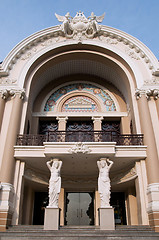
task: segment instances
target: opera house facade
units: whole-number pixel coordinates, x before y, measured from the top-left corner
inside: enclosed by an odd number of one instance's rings
[[[98,190],[98,176],[99,172],[97,162],[101,159],[109,159],[113,164],[110,171],[111,193],[110,204],[114,209],[114,217],[115,225],[149,225],[159,232],[159,93],[159,65],[158,61],[151,51],[140,41],[126,33],[113,28],[101,25],[104,15],[97,17],[93,13],[88,18],[80,11],[73,19],[68,12],[65,16],[56,15],[61,25],[45,29],[30,36],[18,44],[8,55],[0,65],[0,218],[0,230],[4,231],[10,225],[24,224],[29,225],[44,225],[44,210],[48,203],[48,186],[50,174],[46,164],[51,159],[58,159],[62,161],[61,174],[61,190],[59,196],[58,203],[60,210],[60,226],[85,226],[90,225],[99,226],[99,220],[100,196]]]

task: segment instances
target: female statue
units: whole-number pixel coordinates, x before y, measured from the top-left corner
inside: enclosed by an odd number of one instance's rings
[[[52,159],[46,163],[51,173],[51,176],[49,182],[49,206],[47,207],[58,208],[58,202],[59,194],[61,190],[61,181],[60,172],[62,165],[62,161],[61,161],[58,159]]]
[[[113,162],[108,159],[104,158],[101,158],[99,162],[98,160],[97,163],[99,169],[98,186],[98,191],[100,195],[101,204],[101,208],[110,207],[110,182],[109,173],[111,166],[112,168]]]

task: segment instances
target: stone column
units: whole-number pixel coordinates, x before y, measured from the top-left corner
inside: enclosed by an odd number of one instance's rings
[[[1,156],[2,156],[1,163],[2,161],[1,167],[1,171],[0,173],[2,182],[11,183],[12,185],[13,181],[14,169],[15,165],[14,154],[14,146],[16,143],[17,136],[20,125],[21,114],[22,108],[22,100],[24,97],[24,91],[20,91],[14,92],[15,91],[10,91],[11,96],[13,96],[13,100],[12,98],[13,104],[11,113],[11,117],[9,121],[9,125],[7,134],[6,139],[5,145]]]
[[[5,100],[7,99],[8,95],[8,91],[6,90],[0,90],[0,129],[1,131],[1,126],[3,118],[3,116],[5,105]]]
[[[149,222],[154,229],[159,232],[159,228],[155,221],[159,221],[159,164],[158,155],[153,126],[152,122],[153,120],[151,117],[148,105],[148,101],[151,101],[151,96],[153,96],[153,92],[152,90],[144,91],[139,91],[139,89],[136,93],[137,99],[138,99],[138,103],[140,118],[142,132],[144,135],[144,144],[147,145],[147,154],[146,163],[148,182],[148,208]],[[155,188],[155,199],[152,197],[154,196],[153,192]],[[158,192],[156,195],[156,186],[157,185]],[[155,207],[154,209],[154,205],[155,203]]]
[[[3,229],[0,230],[5,230],[6,226],[11,224],[12,217],[13,213],[13,204],[14,194],[13,179],[15,166],[14,151],[14,146],[16,143],[17,136],[20,125],[21,114],[22,106],[22,100],[24,97],[24,91],[16,91],[10,90],[9,93],[11,97],[11,101],[13,101],[13,104],[11,106],[11,112],[7,132],[5,137],[5,141],[0,153],[0,159],[1,165],[0,174],[3,187],[2,186],[1,194],[2,202],[5,198],[5,215],[4,213],[4,209],[2,205],[0,205],[0,215],[4,215],[3,222],[3,224],[4,222]],[[9,113],[5,112],[6,116]],[[5,193],[7,190],[7,196]]]
[[[148,101],[146,97],[145,92],[141,92],[139,97],[138,98],[138,103],[140,118],[142,132],[144,135],[144,144],[147,145],[147,156],[146,163],[148,178],[148,183],[159,183],[159,176],[158,172],[159,168],[159,164],[157,150],[154,133],[153,129],[152,122],[148,106]]]
[[[18,225],[18,224],[21,220],[20,218],[22,214],[20,216],[21,210],[20,212],[20,207],[22,203],[23,187],[23,180],[25,164],[24,162],[20,162],[18,159],[16,162],[15,174],[14,181],[15,196],[14,197],[14,211],[12,219],[12,225]]]

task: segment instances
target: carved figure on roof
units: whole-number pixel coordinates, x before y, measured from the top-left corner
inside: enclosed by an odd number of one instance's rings
[[[104,12],[104,14],[100,16],[96,16],[93,12],[90,14],[92,15],[87,18],[86,18],[83,12],[79,11],[73,19],[70,15],[69,12],[64,16],[61,16],[55,13],[55,15],[58,20],[58,21],[62,22],[61,29],[61,30],[65,35],[67,38],[80,39],[84,37],[89,38],[93,38],[100,30],[101,29],[99,25],[97,24],[103,21],[105,14]]]

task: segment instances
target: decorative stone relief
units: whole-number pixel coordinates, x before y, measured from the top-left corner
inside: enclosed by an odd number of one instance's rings
[[[17,82],[17,80],[15,79],[4,78],[0,78],[0,85],[3,84],[1,85],[5,85],[16,84]]]
[[[81,40],[83,36],[87,37],[88,38],[94,38],[95,35],[99,32],[101,28],[101,27],[97,24],[102,22],[104,18],[105,14],[104,14],[101,16],[96,16],[93,12],[90,14],[92,15],[87,18],[85,16],[83,12],[79,11],[74,18],[70,16],[70,15],[69,11],[65,16],[61,16],[55,13],[55,15],[60,23],[62,21],[61,30],[67,38],[70,38],[77,39]]]
[[[144,81],[145,85],[149,84],[152,85],[158,85],[159,83],[159,77],[152,77],[151,79],[147,80]]]
[[[85,145],[81,142],[76,143],[71,149],[70,149],[67,151],[73,154],[74,152],[75,154],[80,153],[87,154],[91,152],[91,150]]]
[[[37,47],[36,49],[35,47],[30,50],[32,51],[29,51],[20,59],[25,60],[26,60],[33,56],[37,51]]]
[[[63,104],[62,108],[62,112],[96,112],[98,111],[98,107],[96,103],[90,98],[86,96],[75,96],[70,98]]]
[[[113,38],[106,37],[102,35],[100,37],[99,35],[99,40],[103,41],[101,42],[107,42],[105,43],[110,44],[114,45],[118,44],[118,40]]]
[[[125,52],[132,58],[136,60],[140,60],[139,56],[131,49],[129,48],[125,48]]]
[[[113,177],[112,176],[111,182],[112,180],[112,185],[115,184],[123,183],[124,182],[129,181],[137,177],[137,174],[135,169],[134,167],[124,172],[117,174]]]

